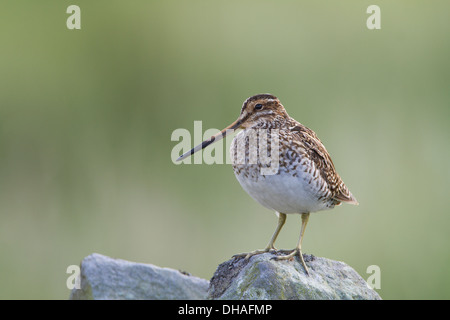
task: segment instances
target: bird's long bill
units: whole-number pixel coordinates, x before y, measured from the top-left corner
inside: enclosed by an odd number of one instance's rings
[[[203,149],[213,143],[219,141],[225,137],[234,130],[238,128],[239,128],[242,123],[239,119],[238,119],[230,125],[208,139],[204,141],[200,144],[194,147],[194,148],[180,156],[176,161],[180,161],[192,155],[198,151]]]

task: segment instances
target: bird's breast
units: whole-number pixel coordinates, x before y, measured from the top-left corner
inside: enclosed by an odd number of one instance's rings
[[[313,163],[306,157],[302,156],[301,150],[294,150],[288,137],[279,132],[278,147],[276,147],[270,133],[251,131],[247,129],[238,133],[232,142],[230,152],[233,169],[236,177],[244,190],[255,200],[267,208],[284,213],[300,213],[313,212],[333,208],[333,204],[326,200],[327,189]]]

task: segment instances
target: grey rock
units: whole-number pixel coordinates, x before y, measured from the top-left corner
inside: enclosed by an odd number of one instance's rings
[[[254,256],[247,260],[243,258],[233,258],[219,265],[210,282],[208,293],[208,299],[225,299],[229,300],[246,299],[258,300],[262,299],[337,300],[343,299],[350,300],[381,300],[380,296],[373,289],[369,288],[366,282],[353,268],[342,262],[316,257],[309,255],[303,255],[310,272],[307,276],[298,256],[291,261],[279,261],[273,260],[274,254],[266,253]]]
[[[137,299],[141,300],[146,299],[184,299],[188,300],[203,299],[207,298],[207,291],[209,283],[207,280],[201,279],[173,269],[158,267],[150,264],[136,263],[118,259],[114,259],[109,257],[94,253],[85,258],[81,263],[80,280],[80,289],[73,288],[69,299],[75,300],[86,299]]]
[[[219,265],[211,281],[198,278],[177,270],[158,267],[150,264],[136,263],[95,254],[90,255],[81,261],[80,289],[73,289],[69,299],[177,299],[193,300],[208,299],[225,299],[229,300],[248,299],[354,299],[364,299],[377,300],[382,299],[373,289],[369,288],[364,279],[353,269],[344,263],[310,255],[303,255],[311,274],[306,274],[298,257],[290,261],[273,261],[274,253],[266,253],[252,257],[248,260],[241,258],[233,258]]]

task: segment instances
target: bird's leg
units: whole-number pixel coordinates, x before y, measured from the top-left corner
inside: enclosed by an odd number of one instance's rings
[[[303,213],[301,216],[302,220],[302,224],[300,233],[300,237],[296,248],[289,254],[284,256],[280,256],[274,257],[274,259],[279,260],[287,260],[291,259],[297,254],[299,254],[300,259],[305,270],[308,275],[309,275],[309,271],[305,263],[301,249],[301,248],[303,237],[305,230],[309,217],[310,213]]]
[[[276,248],[274,246],[274,244],[282,228],[285,223],[286,219],[286,214],[282,213],[279,213],[278,216],[278,223],[276,229],[271,238],[268,244],[264,250],[268,251],[272,250],[276,250]]]
[[[234,257],[240,257],[245,256],[245,259],[249,259],[251,256],[268,252],[272,250],[276,250],[274,246],[274,244],[286,220],[286,214],[282,213],[278,213],[278,223],[276,229],[269,242],[265,248],[261,250],[257,250],[247,253],[238,254],[233,256]]]

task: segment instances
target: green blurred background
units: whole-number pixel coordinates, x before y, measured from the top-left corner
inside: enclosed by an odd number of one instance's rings
[[[361,204],[357,207],[343,205],[333,210],[312,215],[303,244],[304,252],[347,262],[366,278],[369,264],[381,267],[381,296],[386,299],[450,299],[449,209],[450,70],[449,1],[319,1],[102,1],[1,1],[0,12],[0,299],[67,299],[66,268],[94,252],[114,257],[190,271],[194,275],[209,279],[218,265],[234,254],[264,247],[275,229],[276,217],[249,197],[238,184],[230,165],[173,165],[171,133],[179,127],[193,131],[194,120],[203,120],[203,130],[224,127],[236,119],[243,101],[252,94],[269,92],[279,97],[291,116],[315,131],[327,147],[341,176]],[[276,246],[280,248],[294,248],[299,234],[300,216],[290,216]],[[81,6],[81,30],[66,29],[67,7],[73,3]],[[367,7],[372,4],[380,5],[382,30],[366,29]]]

